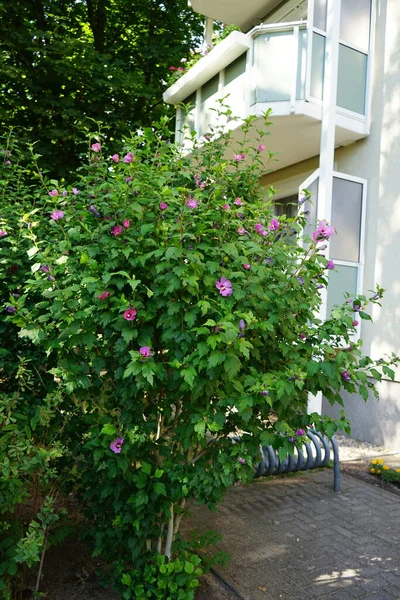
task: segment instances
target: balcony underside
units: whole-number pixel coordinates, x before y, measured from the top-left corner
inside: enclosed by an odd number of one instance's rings
[[[262,141],[266,149],[261,156],[264,160],[265,171],[275,171],[300,162],[312,157],[319,155],[320,151],[321,132],[320,107],[309,107],[306,102],[301,102],[304,112],[291,114],[287,110],[285,114],[272,114],[270,118],[272,125],[265,129],[266,135]],[[366,137],[367,133],[361,129],[357,132],[337,124],[335,135],[335,147],[345,146]],[[228,126],[232,131],[233,144],[232,149],[233,154],[238,150],[238,146],[242,139],[242,134],[240,128],[240,122],[231,122]],[[258,129],[263,129],[263,117],[259,117],[254,122],[254,132]],[[268,150],[276,155],[272,160],[268,160]],[[263,105],[257,105],[253,114],[261,114],[259,108]],[[256,139],[256,134],[254,134],[254,145],[259,143]],[[343,120],[338,114],[338,121]],[[269,107],[265,105],[265,110]]]
[[[238,26],[245,31],[251,27],[260,23],[264,17],[281,3],[281,0],[249,0],[244,4],[242,0],[191,0],[192,8],[197,12],[215,20],[220,21],[226,24],[233,24]]]

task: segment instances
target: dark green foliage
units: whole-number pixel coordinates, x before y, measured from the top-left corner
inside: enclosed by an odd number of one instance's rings
[[[86,149],[81,144],[83,127],[93,128],[90,119],[101,120],[107,123],[107,132],[111,154],[117,149],[116,141],[142,125],[148,125],[170,109],[162,101],[162,94],[169,71],[169,66],[180,62],[198,42],[202,19],[188,7],[187,0],[134,0],[86,0],[82,1],[28,0],[5,1],[0,0],[0,91],[2,98],[0,109],[0,125],[17,127],[20,140],[37,142],[36,149],[43,157],[41,165],[56,177],[71,177],[71,173],[79,164],[79,153]]]

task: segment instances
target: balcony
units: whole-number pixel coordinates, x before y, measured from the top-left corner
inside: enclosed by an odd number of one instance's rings
[[[164,101],[171,104],[185,103],[191,107],[187,115],[178,106],[176,139],[190,149],[190,142],[184,140],[183,130],[196,131],[199,139],[219,123],[229,127],[239,139],[240,120],[251,115],[259,116],[271,108],[272,114],[268,148],[277,153],[278,162],[267,167],[279,169],[319,154],[320,148],[325,51],[325,33],[303,21],[259,25],[246,34],[236,31],[232,33],[169,88],[164,92]],[[351,144],[369,134],[369,101],[367,92],[369,77],[369,52],[341,41],[339,47],[339,60],[335,141],[336,147]],[[239,120],[218,119],[217,109],[220,105],[218,100],[225,97],[225,103]],[[255,121],[255,126],[263,124],[261,119]]]

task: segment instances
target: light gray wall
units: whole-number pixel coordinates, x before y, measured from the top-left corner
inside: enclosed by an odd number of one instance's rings
[[[373,323],[362,322],[361,337],[364,341],[364,352],[375,358],[393,352],[400,355],[400,0],[377,0],[371,133],[369,137],[356,143],[337,150],[335,156],[337,170],[368,179],[368,187],[365,250],[364,291],[372,290],[377,282],[386,289],[381,310],[378,306],[372,310]],[[365,404],[363,400],[354,396],[344,395],[345,409],[353,424],[353,434],[355,438],[385,445],[389,448],[400,450],[400,370],[396,369],[396,383],[385,381],[380,385],[380,402],[371,399]],[[337,413],[325,403],[324,408],[331,414]]]

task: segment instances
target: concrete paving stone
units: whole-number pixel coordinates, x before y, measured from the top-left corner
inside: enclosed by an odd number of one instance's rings
[[[370,594],[366,595],[362,600],[398,600],[398,597],[393,596],[389,594],[384,591],[379,591],[381,592],[377,592]]]
[[[232,558],[227,567],[219,568],[223,577],[247,600],[298,600],[305,597],[335,600],[370,597],[377,599],[380,593],[383,600],[400,599],[397,590],[400,556],[398,540],[400,533],[400,519],[387,521],[387,507],[396,515],[400,504],[398,498],[379,488],[375,489],[368,484],[345,475],[342,479],[342,493],[333,493],[331,486],[331,472],[310,472],[297,477],[257,482],[253,485],[232,488],[228,493],[218,513],[209,513],[205,507],[194,510],[190,525],[198,530],[219,529],[224,537],[219,548],[229,552]]]

